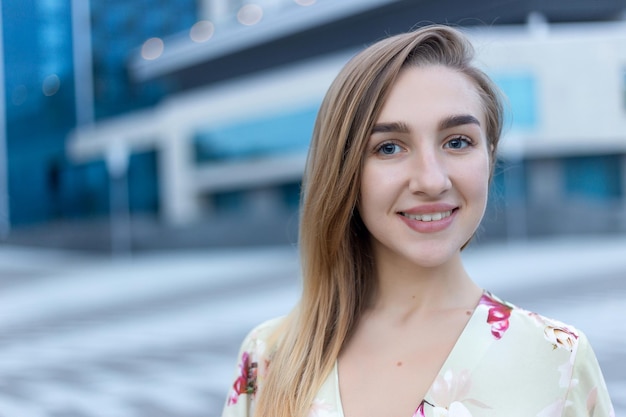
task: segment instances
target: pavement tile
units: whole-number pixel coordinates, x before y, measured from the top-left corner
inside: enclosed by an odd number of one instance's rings
[[[237,350],[245,334],[257,323],[288,311],[297,299],[299,288],[297,255],[293,248],[165,254],[113,263],[109,260],[72,258],[60,253],[18,251],[0,247],[0,270],[17,271],[17,275],[0,282],[0,291],[5,282],[8,290],[0,296],[13,302],[11,311],[0,318],[0,417],[100,417],[219,416],[235,370]],[[473,248],[465,255],[474,277],[498,295],[523,307],[578,326],[588,335],[603,367],[618,416],[626,414],[626,322],[626,314],[626,237],[579,240],[565,239]],[[36,262],[41,256],[48,267],[30,270],[15,268],[17,252],[21,261]],[[80,297],[77,286],[94,293],[75,303],[68,293]],[[29,302],[35,295],[42,300],[35,315]],[[67,301],[66,306],[54,304]]]

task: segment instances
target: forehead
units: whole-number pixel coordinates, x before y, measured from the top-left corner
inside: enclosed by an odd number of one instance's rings
[[[485,116],[484,107],[476,83],[466,75],[458,71],[444,66],[434,65],[421,67],[413,66],[405,68],[400,72],[385,101],[377,122],[391,122],[400,121],[424,124],[430,122],[436,123],[452,115],[468,114],[477,118],[483,127],[485,126]]]

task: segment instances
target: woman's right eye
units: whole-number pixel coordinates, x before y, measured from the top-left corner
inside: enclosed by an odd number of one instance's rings
[[[401,151],[401,147],[397,144],[391,142],[387,142],[382,144],[378,146],[377,151],[377,153],[384,155],[392,155],[397,153]]]

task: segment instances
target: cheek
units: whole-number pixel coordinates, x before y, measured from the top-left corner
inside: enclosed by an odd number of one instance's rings
[[[393,192],[394,186],[393,174],[387,170],[382,169],[376,164],[365,164],[362,171],[358,205],[358,208],[364,221],[367,222],[368,217],[377,217],[373,214],[385,209],[385,204],[389,202],[389,195]]]
[[[448,165],[450,177],[454,185],[454,188],[468,199],[474,201],[482,199],[486,199],[489,186],[490,170],[489,158],[486,154],[476,154],[468,158],[461,161],[456,161]]]
[[[376,176],[372,174],[371,170],[364,167],[362,171],[361,178],[358,203],[358,208],[362,215],[363,216],[367,216],[367,212],[371,207],[373,201],[375,201],[375,190],[379,187],[377,184],[377,180]]]
[[[461,176],[464,185],[463,186],[467,193],[477,200],[485,200],[481,203],[486,205],[490,179],[490,164],[489,159],[486,155],[485,157],[477,160],[467,168],[469,175],[465,175]]]

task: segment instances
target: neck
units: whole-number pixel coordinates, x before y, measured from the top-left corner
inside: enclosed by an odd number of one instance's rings
[[[463,265],[460,252],[444,264],[433,267],[423,267],[402,259],[393,259],[376,256],[376,273],[377,287],[371,305],[371,309],[377,311],[384,311],[401,316],[416,314],[427,314],[438,311],[459,308],[470,309],[474,307],[483,291],[471,280]]]

